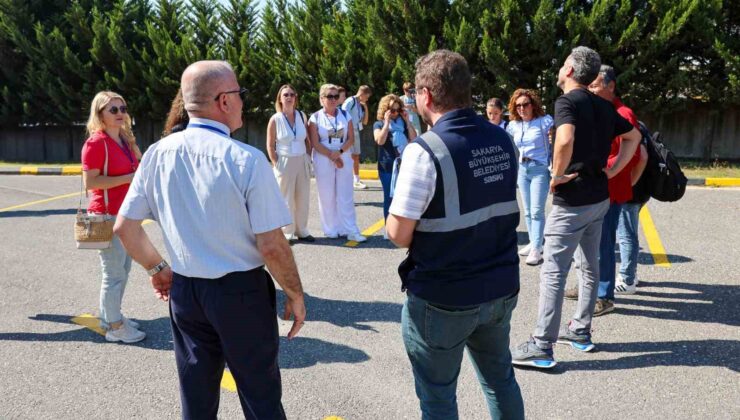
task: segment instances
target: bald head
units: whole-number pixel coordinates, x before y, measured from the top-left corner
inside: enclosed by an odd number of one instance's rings
[[[198,112],[207,111],[215,103],[214,99],[219,92],[223,92],[234,86],[238,86],[236,81],[236,77],[230,64],[224,61],[199,61],[192,64],[185,69],[181,78],[181,86],[185,108],[189,112]]]

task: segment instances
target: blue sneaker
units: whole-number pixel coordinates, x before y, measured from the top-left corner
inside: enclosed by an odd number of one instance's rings
[[[527,366],[543,369],[549,369],[554,367],[557,363],[554,359],[552,349],[542,349],[537,346],[533,338],[530,337],[530,339],[511,350],[512,358],[512,365]]]
[[[558,344],[568,344],[573,348],[579,351],[586,352],[592,351],[596,347],[591,340],[590,334],[578,334],[572,331],[566,326],[565,332],[560,334],[557,341]]]

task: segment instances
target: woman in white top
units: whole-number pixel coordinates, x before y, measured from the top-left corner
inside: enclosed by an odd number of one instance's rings
[[[330,84],[321,85],[319,94],[322,108],[311,116],[307,134],[313,148],[313,162],[319,198],[319,209],[323,232],[327,238],[334,238],[346,235],[349,240],[363,242],[367,239],[360,234],[356,221],[353,193],[353,161],[350,153],[354,139],[351,119],[338,106],[339,94],[337,86]]]
[[[298,96],[296,91],[291,85],[287,84],[279,88],[275,104],[276,113],[269,120],[267,130],[267,151],[273,166],[275,175],[292,216],[293,224],[283,227],[283,231],[287,239],[292,243],[296,241],[314,242],[316,240],[309,233],[307,228],[310,192],[310,156],[311,146],[307,139],[306,115],[296,109],[298,102]]]

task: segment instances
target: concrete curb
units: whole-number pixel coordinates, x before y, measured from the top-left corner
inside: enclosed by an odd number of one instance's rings
[[[0,166],[0,175],[80,175],[82,171],[79,165],[74,166],[56,167],[39,167],[30,166],[12,167],[8,167]],[[688,178],[688,185],[716,187],[740,187],[740,178]],[[367,180],[378,180],[378,171],[371,169],[360,169],[360,178]]]

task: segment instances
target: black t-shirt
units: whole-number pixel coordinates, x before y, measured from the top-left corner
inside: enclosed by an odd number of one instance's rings
[[[609,198],[607,177],[603,170],[606,166],[612,140],[617,136],[631,131],[633,127],[630,122],[618,114],[613,104],[582,88],[578,88],[558,98],[555,103],[555,125],[571,124],[575,125],[575,129],[572,158],[564,173],[568,174],[578,172],[579,176],[569,182],[556,187],[553,199],[553,204],[569,206],[579,206],[597,203]]]

